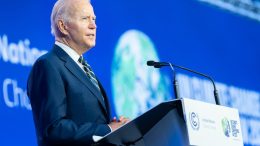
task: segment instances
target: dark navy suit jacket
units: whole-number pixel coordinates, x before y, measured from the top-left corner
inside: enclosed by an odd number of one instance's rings
[[[85,73],[72,59],[69,55],[58,46],[54,45],[53,49],[48,53],[39,58],[35,63],[29,76],[27,88],[28,95],[31,103],[36,130],[38,143],[39,146],[56,146],[61,145],[63,146],[68,145],[72,146],[81,145],[90,145],[93,143],[92,136],[97,135],[103,136],[111,131],[107,124],[110,122],[108,100],[104,90],[100,83],[99,84],[101,92],[95,87]]]

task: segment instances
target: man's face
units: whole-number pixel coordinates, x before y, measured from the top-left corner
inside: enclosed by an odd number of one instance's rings
[[[79,0],[81,1],[75,1],[71,6],[69,10],[70,10],[70,15],[71,19],[72,20],[67,23],[67,30],[68,34],[67,36],[67,40],[70,46],[71,47],[75,49],[79,50],[84,53],[86,51],[95,46],[96,36],[96,26],[95,21],[96,17],[92,6],[88,1],[84,0]]]

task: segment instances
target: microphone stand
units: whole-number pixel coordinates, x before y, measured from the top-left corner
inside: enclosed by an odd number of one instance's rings
[[[178,99],[180,98],[179,91],[179,86],[178,81],[176,77],[176,73],[172,64],[170,62],[169,65],[171,68],[173,72],[173,87],[175,98]]]
[[[205,77],[211,81],[213,85],[214,91],[214,95],[215,101],[217,105],[220,105],[219,99],[218,92],[216,88],[216,86],[213,79],[210,77],[206,75],[193,70],[180,66],[176,65],[172,65],[175,67],[180,68],[184,70],[186,70],[193,73],[198,74]]]
[[[150,66],[154,66],[156,68],[160,68],[164,66],[170,66],[173,71],[173,75],[174,79],[173,83],[174,85],[175,96],[176,98],[180,98],[179,95],[178,83],[176,77],[176,72],[174,71],[174,67],[175,67],[191,72],[202,76],[205,77],[211,81],[213,85],[214,91],[214,95],[215,101],[217,105],[220,105],[219,99],[218,92],[216,88],[215,84],[212,78],[206,75],[196,71],[180,66],[172,64],[173,63],[163,62],[147,61],[147,65]]]

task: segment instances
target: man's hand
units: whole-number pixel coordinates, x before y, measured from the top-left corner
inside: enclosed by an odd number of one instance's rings
[[[112,121],[110,122],[112,123],[107,124],[110,126],[112,130],[112,132],[116,130],[117,129],[130,121],[130,119],[122,116],[121,115],[117,121],[116,117],[114,117]]]

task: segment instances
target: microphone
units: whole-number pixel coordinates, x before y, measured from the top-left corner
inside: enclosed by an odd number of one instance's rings
[[[170,66],[173,73],[173,82],[174,92],[176,99],[179,99],[180,98],[179,93],[178,82],[176,78],[176,73],[172,64],[171,63],[163,62],[147,61],[147,65],[150,66],[154,66],[156,68],[161,68],[163,66]]]
[[[214,80],[209,76],[193,70],[180,66],[172,64],[173,63],[163,62],[147,61],[147,65],[150,66],[154,66],[156,68],[160,68],[166,66],[170,66],[171,68],[175,67],[191,72],[199,75],[204,77],[208,79],[212,82],[214,89],[214,95],[215,101],[217,105],[220,105],[219,99],[218,92],[216,88]]]
[[[150,66],[154,66],[156,68],[160,68],[164,66],[171,66],[173,65],[169,65],[172,63],[164,62],[157,62],[153,61],[149,60],[151,61],[147,61],[147,65]]]

